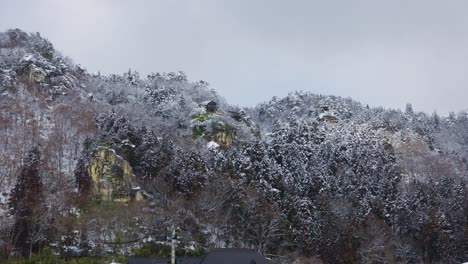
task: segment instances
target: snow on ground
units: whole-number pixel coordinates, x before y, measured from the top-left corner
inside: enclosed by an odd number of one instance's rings
[[[213,141],[211,141],[207,143],[207,148],[210,149],[217,149],[219,148],[219,144]]]

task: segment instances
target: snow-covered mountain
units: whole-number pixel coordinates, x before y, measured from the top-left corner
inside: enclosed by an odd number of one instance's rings
[[[144,78],[134,71],[110,75],[91,74],[56,51],[51,43],[38,34],[31,34],[15,29],[0,34],[0,197],[1,231],[0,244],[3,254],[21,253],[32,244],[35,251],[48,246],[63,257],[74,256],[116,254],[143,256],[166,254],[168,230],[174,225],[178,228],[180,254],[196,254],[216,247],[247,247],[272,256],[277,263],[291,263],[298,259],[328,263],[446,263],[467,260],[467,231],[468,119],[466,113],[452,114],[446,117],[414,112],[409,104],[404,111],[369,107],[347,98],[298,92],[244,109],[231,105],[203,81],[191,82],[185,73],[153,73]],[[36,170],[43,187],[25,185]],[[31,148],[40,153],[41,163],[30,162]],[[30,231],[31,223],[18,220],[34,218],[35,230]],[[19,238],[14,244],[7,236],[15,232]],[[43,199],[33,199],[31,192],[43,194]]]

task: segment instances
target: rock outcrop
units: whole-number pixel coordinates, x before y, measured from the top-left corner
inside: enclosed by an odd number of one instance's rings
[[[91,175],[93,182],[93,192],[101,197],[101,199],[107,201],[111,201],[126,202],[132,200],[142,200],[143,197],[134,177],[132,168],[128,162],[120,156],[116,154],[114,150],[106,147],[101,146],[96,149],[92,156],[88,170],[89,175]]]

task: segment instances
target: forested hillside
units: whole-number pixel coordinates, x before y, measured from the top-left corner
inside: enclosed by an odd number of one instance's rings
[[[468,260],[468,116],[465,111],[444,116],[413,111],[410,103],[404,111],[370,107],[348,98],[297,92],[247,108],[231,105],[204,81],[191,81],[185,73],[152,73],[145,77],[131,70],[123,74],[103,75],[89,72],[58,52],[46,38],[14,29],[0,34],[0,260],[50,250],[64,259],[87,256],[164,256],[169,254],[167,243],[171,227],[178,229],[178,255],[198,255],[212,248],[251,248],[270,257],[276,263],[456,263]]]

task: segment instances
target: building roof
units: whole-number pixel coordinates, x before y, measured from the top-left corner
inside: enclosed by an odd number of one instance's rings
[[[255,251],[247,249],[214,249],[207,254],[202,260],[199,264],[266,264],[270,263],[265,257]]]
[[[176,264],[200,264],[200,263],[202,259],[201,257],[177,257],[176,260]]]
[[[206,101],[201,104],[203,106],[204,106],[207,112],[216,112],[218,110],[218,106],[217,102],[213,101]]]
[[[176,264],[269,264],[272,263],[265,258],[265,257],[253,250],[247,249],[214,249],[202,258],[198,257],[176,257]],[[128,264],[166,264],[170,263],[170,259],[162,259],[140,258],[128,258]]]
[[[166,264],[170,263],[170,259],[162,259],[142,258],[128,258],[128,264]],[[202,259],[201,257],[177,257],[176,260],[176,264],[200,264],[200,263]]]
[[[128,258],[127,261],[128,264],[166,264],[170,263],[168,261],[170,260],[166,259],[161,259],[143,258]]]

